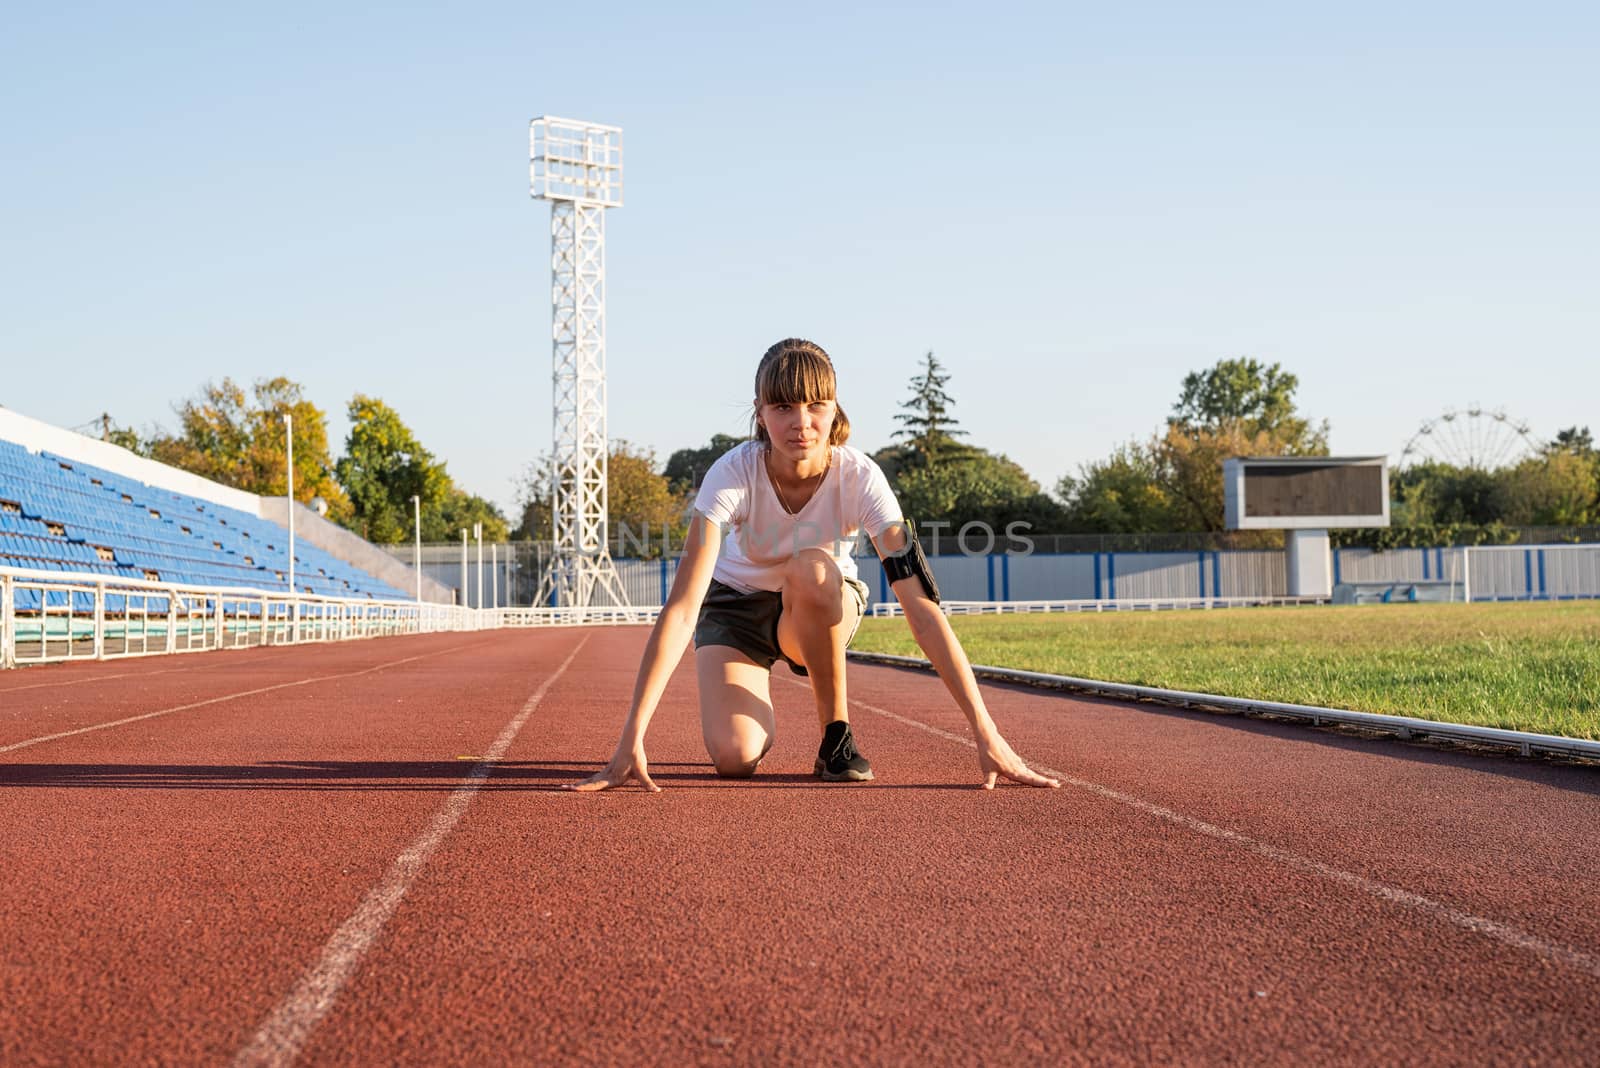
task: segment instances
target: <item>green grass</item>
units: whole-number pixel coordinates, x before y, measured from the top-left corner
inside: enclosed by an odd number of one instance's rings
[[[1228,609],[1208,611],[951,617],[951,621],[973,663],[1135,684],[1442,720],[1600,740],[1600,601],[1558,603],[1390,605]],[[921,657],[903,620],[866,620],[852,648]]]

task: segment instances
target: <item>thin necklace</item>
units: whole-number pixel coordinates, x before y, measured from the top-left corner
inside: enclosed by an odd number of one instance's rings
[[[791,507],[779,484],[779,481],[770,468],[770,462],[767,467],[769,480],[780,500],[782,506],[787,514],[794,516],[798,515],[798,510]],[[832,453],[832,447],[829,445],[827,462],[821,476],[824,480],[831,467]],[[769,445],[765,452],[766,458],[770,461],[771,449]]]

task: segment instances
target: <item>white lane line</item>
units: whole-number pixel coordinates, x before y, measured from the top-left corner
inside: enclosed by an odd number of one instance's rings
[[[1428,916],[1600,979],[1600,956],[1545,939],[1512,926],[1466,912],[1430,898],[1327,865],[1241,833],[1209,823],[1123,792],[1029,761],[1029,766],[1042,774],[1105,799],[1127,805],[1149,815],[1206,836],[1238,845],[1263,857],[1300,872],[1317,876]],[[850,699],[850,704],[975,750],[977,744],[971,739],[861,701]]]
[[[551,687],[572,662],[591,636],[586,633],[554,673],[536,690],[438,812],[429,827],[396,859],[380,882],[371,889],[325,945],[320,956],[235,1057],[233,1066],[280,1066],[292,1064],[317,1026],[329,1011],[428,859],[459,821],[497,760],[501,759]]]
[[[111,728],[236,699],[319,682],[360,676],[416,660],[442,655],[470,647],[463,645],[440,651],[389,661],[363,670],[314,677],[238,692],[128,717],[121,719],[33,738],[0,746],[0,753],[5,753],[60,739]]]

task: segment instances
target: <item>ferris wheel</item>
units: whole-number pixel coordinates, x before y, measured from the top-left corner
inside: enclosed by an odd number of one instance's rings
[[[1401,468],[1433,462],[1455,467],[1489,471],[1514,465],[1533,454],[1537,447],[1527,422],[1510,416],[1503,410],[1491,410],[1474,405],[1462,411],[1447,409],[1438,416],[1424,422],[1405,445],[1397,466]]]

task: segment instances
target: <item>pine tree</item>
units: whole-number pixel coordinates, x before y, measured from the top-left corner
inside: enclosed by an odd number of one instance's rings
[[[905,411],[894,418],[904,425],[892,435],[897,438],[905,437],[924,465],[932,465],[941,449],[953,443],[953,437],[966,435],[950,412],[954,402],[944,387],[952,375],[942,369],[933,352],[929,350],[921,372],[910,380],[911,398],[900,405]]]

